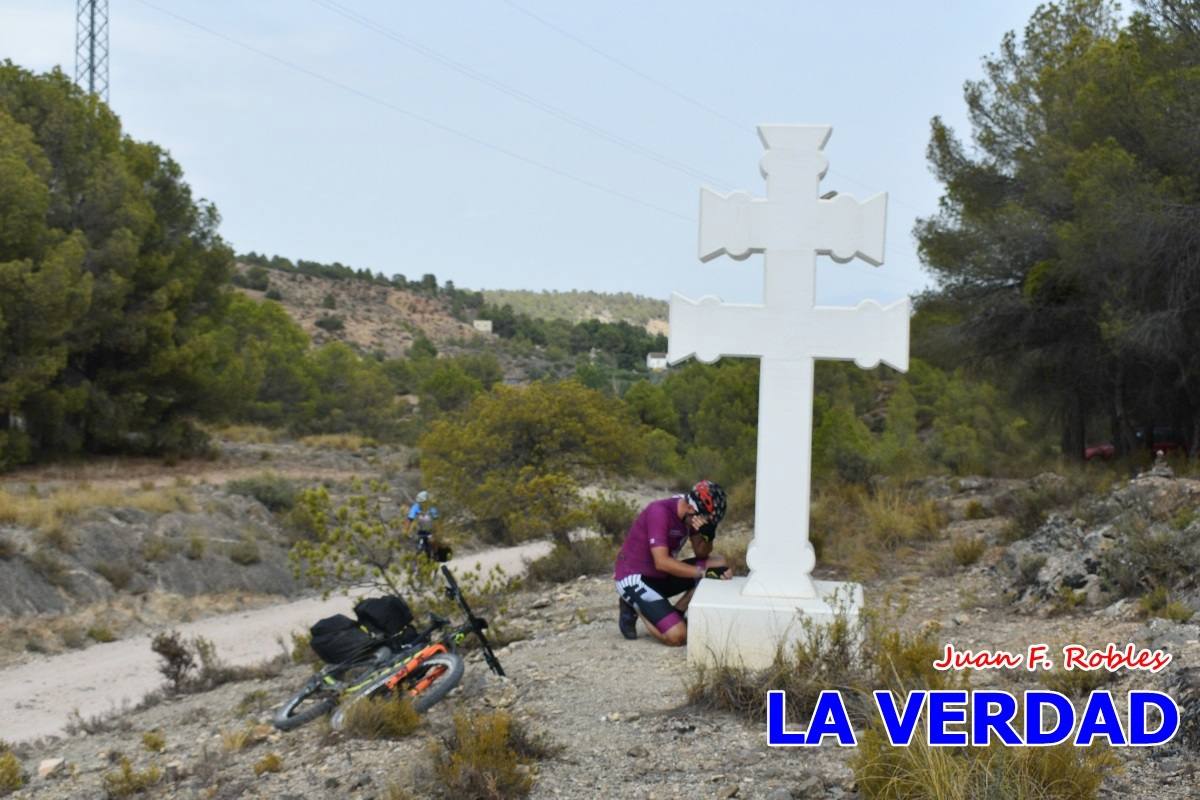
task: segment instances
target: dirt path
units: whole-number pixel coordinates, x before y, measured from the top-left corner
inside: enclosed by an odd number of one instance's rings
[[[40,657],[21,665],[0,671],[0,708],[7,709],[0,738],[12,743],[60,733],[75,708],[84,719],[136,702],[162,684],[157,657],[149,647],[153,634],[145,635],[52,656]],[[254,663],[279,654],[278,638],[288,639],[291,631],[306,630],[316,619],[336,613],[352,614],[350,598],[337,595],[326,600],[311,598],[172,626],[186,638],[203,637],[212,642],[223,661],[233,665]],[[535,542],[515,547],[503,548],[463,556],[450,562],[452,570],[479,567],[485,572],[498,565],[510,574],[521,574],[526,560],[541,556],[550,550],[549,542]]]

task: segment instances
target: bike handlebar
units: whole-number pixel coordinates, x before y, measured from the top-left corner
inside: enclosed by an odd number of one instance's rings
[[[493,651],[483,631],[487,626],[486,621],[475,616],[471,610],[456,581],[447,566],[443,564],[440,569],[448,586],[448,591],[457,601],[467,618],[471,630],[480,640],[485,660],[491,670],[497,675],[503,677],[505,673]]]

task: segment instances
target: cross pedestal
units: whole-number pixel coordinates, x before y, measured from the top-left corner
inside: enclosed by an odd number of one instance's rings
[[[876,265],[882,264],[887,198],[881,194],[861,203],[845,195],[820,200],[819,184],[829,165],[822,151],[831,127],[772,125],[758,128],[767,151],[759,164],[768,187],[766,200],[740,192],[723,196],[704,189],[701,196],[700,257],[704,262],[723,254],[741,260],[756,252],[764,253],[763,305],[725,304],[713,296],[695,302],[675,293],[671,298],[668,360],[675,364],[693,355],[708,363],[725,356],[760,357],[755,530],[748,554],[749,576],[728,581],[703,580],[689,606],[688,660],[740,663],[753,667],[769,665],[779,645],[801,633],[800,616],[827,623],[839,609],[853,617],[861,604],[861,586],[811,580],[815,559],[809,538],[813,379],[815,358],[846,359],[868,369],[882,361],[903,371],[908,365],[909,307],[906,299],[885,307],[868,300],[851,309],[815,306],[816,257],[823,253],[842,263],[858,257]]]

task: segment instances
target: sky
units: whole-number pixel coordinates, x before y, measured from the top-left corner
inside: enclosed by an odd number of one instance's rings
[[[417,277],[430,272],[463,288],[627,291],[667,300],[671,292],[750,303],[762,301],[761,258],[697,260],[699,188],[763,193],[756,123],[831,124],[830,169],[820,188],[862,198],[888,192],[887,254],[881,267],[819,259],[818,302],[845,306],[866,299],[889,302],[932,285],[916,254],[913,221],[936,212],[940,189],[925,160],[930,120],[936,114],[969,139],[961,86],[981,75],[981,58],[996,50],[1006,30],[1022,30],[1037,4],[1031,0],[859,2],[657,0],[594,2],[535,0],[442,0],[438,2],[367,0],[110,0],[110,103],[133,138],[160,143],[181,164],[196,196],[214,202],[222,216],[221,234],[235,248]],[[74,71],[75,3],[70,0],[0,0],[0,56],[29,69]]]

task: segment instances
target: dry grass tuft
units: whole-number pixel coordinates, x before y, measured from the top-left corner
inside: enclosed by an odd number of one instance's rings
[[[912,492],[887,487],[873,492],[860,485],[836,482],[821,488],[814,496],[811,514],[810,537],[822,563],[840,566],[860,578],[875,577],[889,560],[884,557],[917,543],[934,539],[945,524],[945,519],[935,503]]]
[[[272,752],[267,754],[255,764],[253,768],[256,776],[260,776],[265,773],[277,773],[283,771],[283,761],[278,753]]]
[[[214,428],[210,432],[214,437],[233,442],[255,444],[265,444],[278,442],[285,437],[285,432],[281,430],[276,430],[257,425],[229,425],[222,427]]]
[[[539,759],[553,756],[559,750],[540,737],[532,736],[525,727],[506,712],[499,711],[491,714],[468,716],[464,714],[455,714],[453,733],[442,741],[432,744],[431,755],[434,771],[447,796],[479,798],[486,800],[501,800],[526,796],[533,785],[533,765]]]
[[[966,536],[953,536],[950,543],[950,550],[954,560],[959,566],[965,567],[976,563],[986,550],[986,544],[983,539]]]
[[[163,751],[166,747],[166,738],[162,731],[158,729],[144,732],[142,736],[142,743],[144,748],[149,751],[157,753]]]
[[[859,746],[851,761],[859,790],[867,800],[906,800],[913,797],[953,800],[972,800],[976,798],[1005,798],[1009,800],[1041,800],[1046,797],[1064,800],[1091,800],[1108,774],[1118,768],[1118,760],[1106,747],[1076,748],[1067,744],[1052,747],[1010,748],[997,745],[985,748],[947,748],[929,746],[924,732],[917,730],[909,747],[893,747],[879,728],[872,726],[860,737]]]
[[[102,781],[103,786],[109,798],[125,798],[144,791],[161,781],[162,771],[156,766],[151,766],[141,771],[134,770],[128,758],[122,758],[118,769],[104,774]]]
[[[372,740],[381,739],[396,739],[408,736],[420,725],[420,715],[415,711],[409,698],[403,694],[393,694],[383,697],[374,697],[353,704],[345,715],[342,729],[345,733],[356,738]]]
[[[0,490],[0,523],[7,523],[38,530],[46,537],[63,537],[63,526],[66,521],[86,511],[98,508],[133,508],[162,515],[177,510],[193,511],[194,504],[189,495],[178,488],[129,490],[113,487],[93,487],[81,485],[58,489],[45,496],[34,494],[13,494],[6,490]],[[51,542],[59,550],[57,543]]]
[[[6,795],[22,788],[25,782],[25,778],[20,761],[12,751],[6,750],[0,754],[0,795]]]
[[[1039,682],[1048,689],[1059,692],[1071,698],[1083,698],[1093,691],[1101,688],[1115,681],[1116,675],[1105,670],[1054,669],[1045,671],[1039,673],[1038,678]]]
[[[372,438],[351,434],[323,434],[303,437],[298,441],[303,445],[315,448],[355,451],[368,447],[376,447],[378,443]]]

